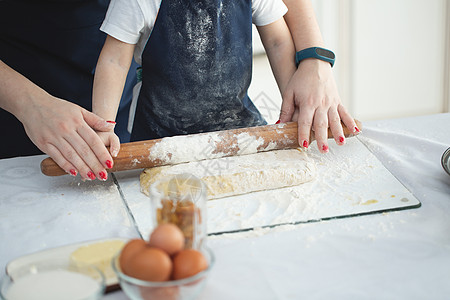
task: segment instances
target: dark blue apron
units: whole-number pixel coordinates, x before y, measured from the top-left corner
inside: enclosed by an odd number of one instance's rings
[[[194,133],[262,125],[267,124],[246,93],[251,82],[252,63],[252,15],[251,0],[163,0],[151,35],[142,54],[142,86],[138,101],[131,140],[141,140]]]
[[[73,102],[91,111],[91,106],[93,79],[96,63],[106,36],[99,28],[107,11],[109,0],[95,0],[35,1],[7,0],[0,2],[0,59],[14,69],[54,96]],[[0,108],[0,138],[2,142],[0,149],[0,158],[43,153],[28,139],[21,123],[11,114]],[[129,141],[129,135],[126,129],[128,120],[129,107],[132,96],[132,88],[136,80],[134,63],[130,71],[118,115],[116,129],[117,134],[121,137],[121,142]]]

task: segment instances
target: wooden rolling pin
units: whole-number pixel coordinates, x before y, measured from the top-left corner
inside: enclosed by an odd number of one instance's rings
[[[120,152],[114,160],[114,166],[109,172],[128,170],[183,163],[208,159],[254,153],[273,150],[289,149],[298,147],[298,127],[296,122],[289,123],[228,130],[179,136],[121,144]],[[58,176],[68,174],[49,157],[41,162],[41,172],[48,176]],[[345,137],[350,137],[354,135],[343,125]],[[328,138],[332,137],[331,129],[328,129]],[[357,127],[361,128],[360,122],[355,120]],[[311,141],[315,140],[313,130],[311,136]]]

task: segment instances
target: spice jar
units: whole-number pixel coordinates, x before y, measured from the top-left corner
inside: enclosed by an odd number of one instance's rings
[[[206,235],[206,186],[200,179],[191,174],[184,173],[157,181],[151,185],[149,189],[154,223],[154,227],[161,224],[168,223],[172,223],[178,226],[184,234],[186,248],[190,248],[199,249]]]

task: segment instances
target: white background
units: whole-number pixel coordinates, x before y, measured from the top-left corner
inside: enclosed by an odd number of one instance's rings
[[[316,16],[324,38],[326,47],[331,49],[337,54],[337,61],[333,69],[343,103],[355,118],[365,121],[390,118],[414,116],[445,112],[449,112],[450,96],[450,53],[449,38],[450,28],[450,3],[446,0],[313,0]],[[249,94],[270,123],[277,120],[278,115],[270,116],[266,108],[262,107],[261,92],[268,97],[273,105],[280,108],[281,98],[255,29],[254,47],[255,51],[253,81]]]

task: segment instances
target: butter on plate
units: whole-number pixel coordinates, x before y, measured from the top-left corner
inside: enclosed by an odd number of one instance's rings
[[[111,263],[112,258],[120,251],[125,244],[124,240],[107,240],[102,242],[93,243],[81,246],[71,253],[70,258],[70,263],[75,266],[80,267],[87,264],[96,266],[104,275],[107,282],[109,278],[110,279],[115,278],[116,276],[112,268]]]

